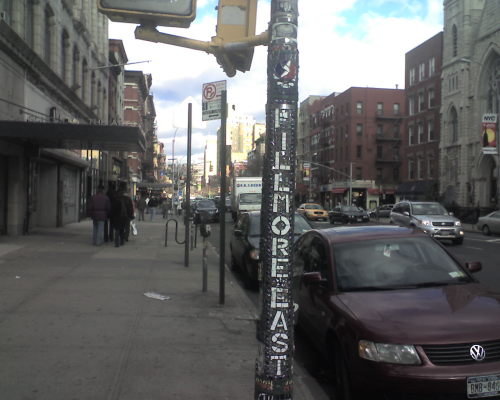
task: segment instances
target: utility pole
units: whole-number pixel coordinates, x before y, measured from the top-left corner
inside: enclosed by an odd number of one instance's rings
[[[260,254],[262,265],[261,298],[262,309],[258,326],[259,351],[256,366],[254,399],[276,399],[285,400],[292,399],[293,391],[294,304],[292,290],[293,267],[292,258],[292,250],[294,226],[294,202],[295,180],[298,83],[298,59],[297,38],[298,0],[271,0],[271,16],[269,28],[270,40],[268,47],[268,77],[266,120],[266,149],[263,172],[263,191],[261,213],[261,231]]]

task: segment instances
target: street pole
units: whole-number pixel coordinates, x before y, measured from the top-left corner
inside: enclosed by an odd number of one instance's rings
[[[174,153],[175,147],[175,139],[178,128],[176,128],[174,134],[174,136],[172,142],[172,203],[172,215],[175,216],[176,212],[174,203],[174,199],[176,195],[175,190],[175,176],[174,167],[175,157]]]
[[[267,74],[268,81],[266,118],[266,152],[264,156],[260,254],[262,266],[261,297],[262,308],[258,327],[259,351],[256,363],[254,399],[273,399],[288,400],[293,398],[294,305],[292,289],[293,269],[292,250],[294,226],[294,206],[296,146],[298,84],[298,61],[297,38],[298,0],[271,0],[270,39],[268,54]]]
[[[225,227],[226,229],[225,220],[225,212],[226,208],[225,204],[226,190],[226,139],[227,117],[227,91],[222,89],[221,98],[221,132],[219,148],[220,170],[220,187],[219,210],[220,232],[219,265],[219,304],[223,305],[225,302]]]
[[[192,126],[192,103],[188,103],[188,112],[187,151],[187,171],[186,188],[185,211],[185,267],[189,267],[189,248],[190,226],[191,221],[190,204],[190,197],[191,175],[191,148]]]
[[[349,206],[352,205],[352,164],[354,163],[350,162],[350,166],[349,183]]]

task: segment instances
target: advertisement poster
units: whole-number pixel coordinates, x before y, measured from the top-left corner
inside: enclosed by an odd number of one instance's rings
[[[497,140],[496,136],[497,132],[497,114],[493,114],[484,114],[482,122],[482,138],[481,136],[482,144],[482,150],[483,154],[497,154]]]

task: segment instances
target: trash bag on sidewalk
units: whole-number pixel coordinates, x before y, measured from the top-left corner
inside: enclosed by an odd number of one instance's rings
[[[135,220],[131,220],[130,223],[130,229],[132,233],[132,235],[137,236],[138,233],[136,225]]]

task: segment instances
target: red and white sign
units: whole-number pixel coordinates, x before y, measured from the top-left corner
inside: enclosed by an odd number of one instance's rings
[[[226,80],[203,84],[202,91],[202,121],[213,120],[221,119],[222,110],[221,99],[222,90],[226,90]]]

